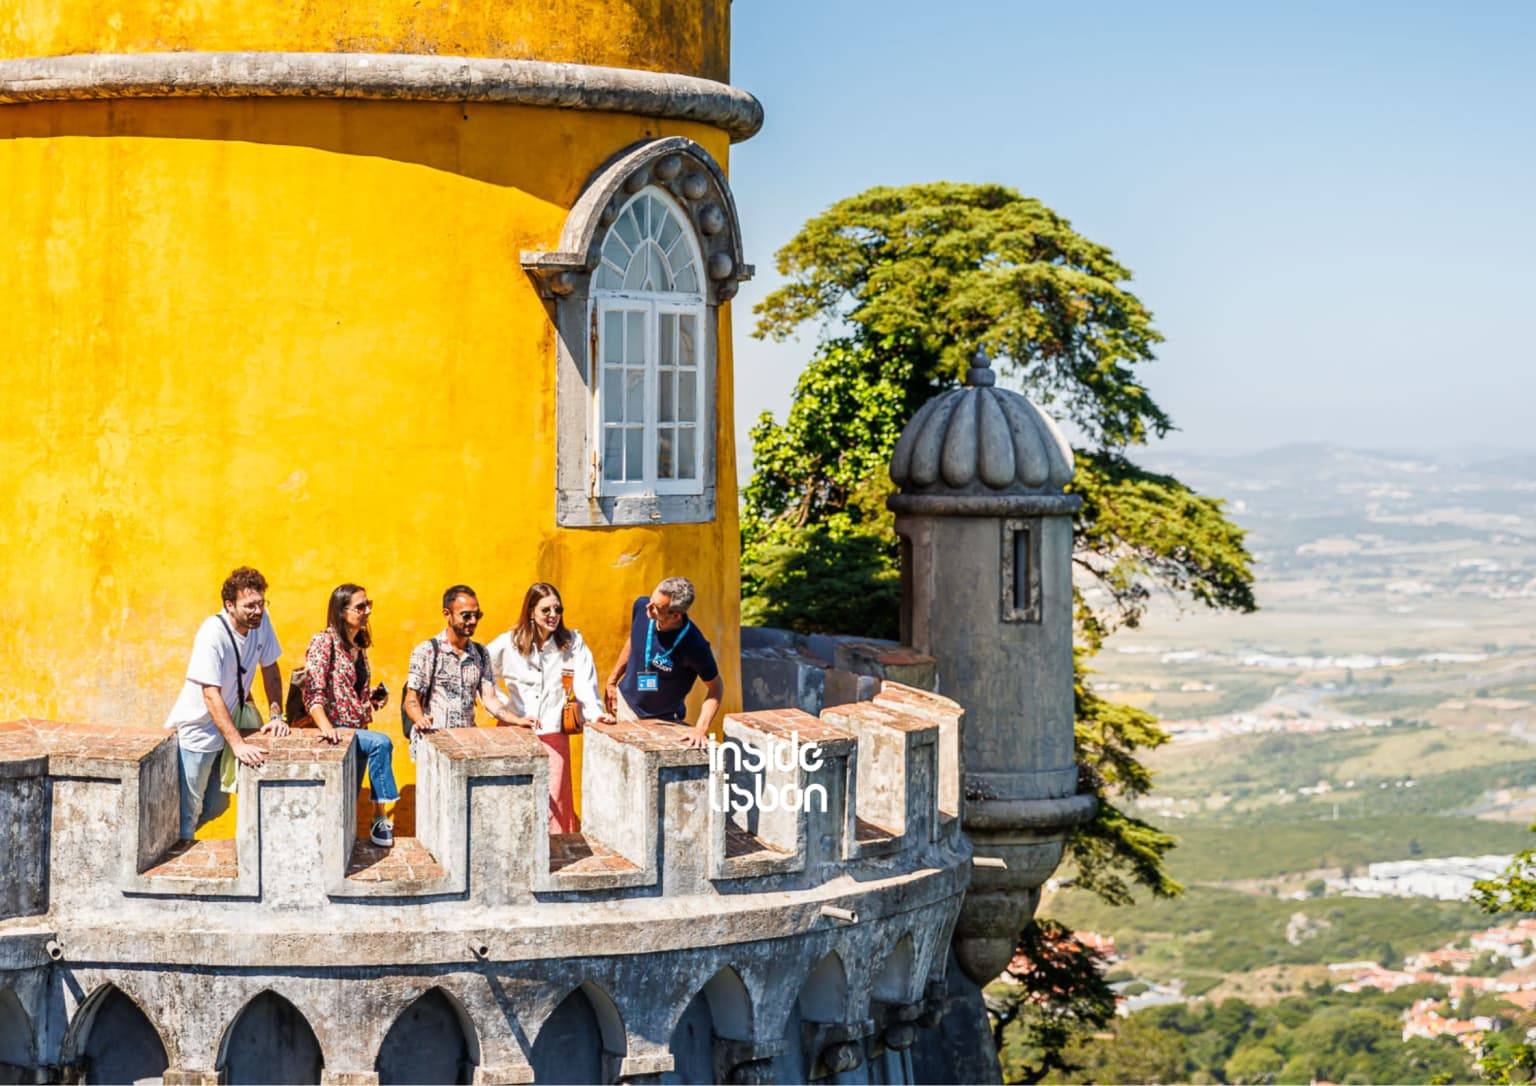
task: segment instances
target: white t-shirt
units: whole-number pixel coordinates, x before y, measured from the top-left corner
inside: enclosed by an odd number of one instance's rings
[[[561,671],[565,669],[574,670],[574,692],[587,721],[594,721],[604,713],[592,654],[577,631],[572,631],[574,639],[569,649],[562,653],[550,637],[541,649],[525,657],[516,651],[510,631],[496,637],[488,647],[495,680],[502,685],[515,713],[538,720],[537,734],[560,733],[564,699]]]
[[[188,751],[205,753],[222,750],[225,744],[206,706],[203,695],[204,686],[218,684],[226,708],[230,709],[244,702],[260,668],[277,662],[281,651],[268,615],[264,613],[260,626],[250,635],[241,635],[223,612],[205,619],[195,637],[185,683],[164,725],[168,729],[177,729],[179,745]],[[231,630],[239,650],[239,661],[244,667],[246,689],[237,691],[238,668],[230,634]]]

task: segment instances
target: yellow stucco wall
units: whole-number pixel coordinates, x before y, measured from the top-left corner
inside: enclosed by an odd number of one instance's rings
[[[729,0],[391,0],[281,3],[263,0],[7,0],[0,7],[0,57],[48,56],[87,53],[182,51],[398,52],[560,61],[682,73],[724,81],[729,78]]]
[[[441,627],[439,592],[456,580],[476,585],[486,613],[482,640],[507,627],[530,580],[553,580],[605,671],[622,641],[630,601],[668,573],[691,575],[700,588],[695,620],[716,645],[735,707],[739,702],[739,579],[728,306],[720,322],[717,522],[646,529],[556,529],[554,522],[554,345],[551,315],[518,263],[520,249],[554,248],[567,210],[593,169],[616,150],[646,136],[686,134],[725,162],[727,137],[705,126],[527,107],[341,101],[180,99],[0,106],[0,406],[0,714],[158,725],[178,691],[196,625],[218,607],[218,585],[233,565],[252,563],[267,575],[285,675],[323,620],[329,589],[347,579],[366,585],[376,602],[374,669],[399,696],[410,646]],[[397,747],[396,768],[408,785],[410,762]],[[396,701],[383,718],[398,737]]]

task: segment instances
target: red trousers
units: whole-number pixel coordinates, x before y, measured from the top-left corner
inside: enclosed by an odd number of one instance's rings
[[[574,833],[580,831],[580,822],[574,807],[571,758],[569,736],[559,732],[538,735],[538,739],[544,744],[549,753],[549,833]]]

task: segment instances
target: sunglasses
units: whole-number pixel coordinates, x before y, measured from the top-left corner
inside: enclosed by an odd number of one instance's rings
[[[453,613],[454,617],[461,621],[478,621],[483,618],[483,612],[478,610]]]
[[[370,613],[373,609],[373,604],[369,601],[359,605],[349,605],[348,610],[364,614]]]

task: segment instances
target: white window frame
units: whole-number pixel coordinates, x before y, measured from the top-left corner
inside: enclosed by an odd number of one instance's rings
[[[593,288],[589,305],[588,326],[592,329],[591,384],[594,391],[589,423],[593,453],[591,491],[594,497],[695,496],[705,493],[706,458],[714,452],[714,433],[704,424],[711,414],[705,407],[713,391],[709,386],[706,323],[711,315],[703,292],[658,292]],[[645,311],[645,350],[643,472],[640,480],[607,480],[605,465],[604,387],[606,314],[615,311]],[[695,413],[694,474],[692,479],[662,479],[657,476],[659,424],[659,316],[664,313],[693,316],[695,324]],[[646,195],[663,204],[682,230],[695,270],[696,281],[703,285],[705,270],[699,243],[689,219],[667,191],[648,185],[637,192],[620,208],[620,213]]]

